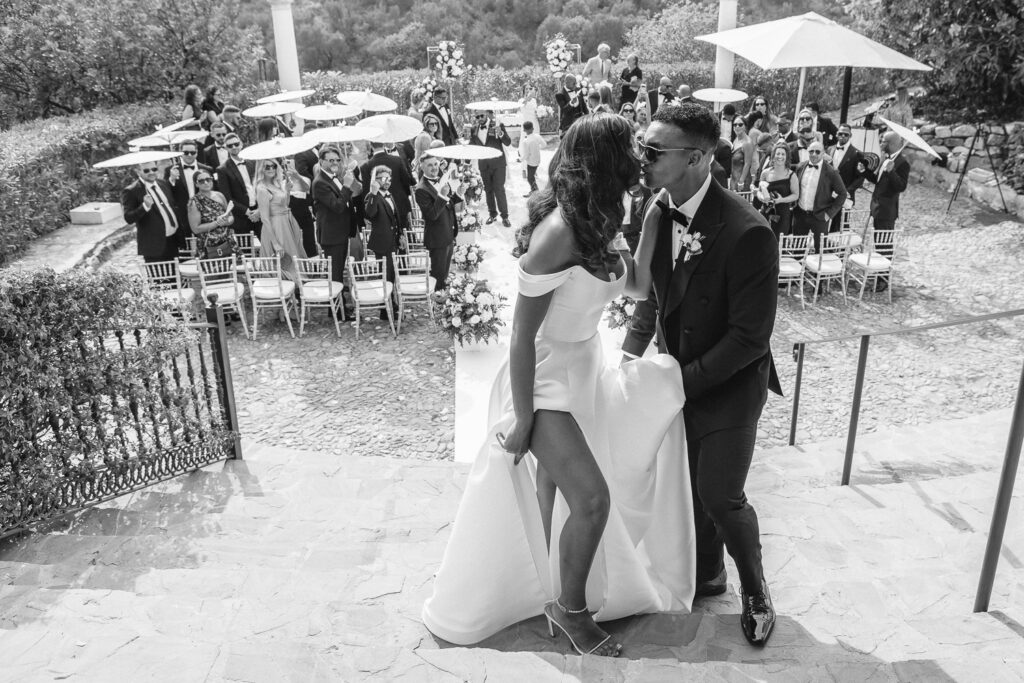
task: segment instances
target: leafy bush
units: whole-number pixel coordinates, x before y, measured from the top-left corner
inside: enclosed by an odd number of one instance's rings
[[[132,169],[91,170],[92,164],[127,151],[126,141],[139,136],[172,118],[166,106],[130,105],[85,114],[37,121],[19,125],[0,133],[0,265],[10,260],[31,240],[64,226],[68,222],[70,209],[89,201],[119,201],[121,189],[129,183],[132,176]]]

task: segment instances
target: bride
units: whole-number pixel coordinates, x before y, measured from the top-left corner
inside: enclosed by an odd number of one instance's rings
[[[624,191],[639,182],[639,164],[633,152],[632,130],[625,118],[606,112],[579,118],[564,135],[549,168],[550,185],[530,199],[528,224],[521,230],[518,288],[509,357],[496,378],[491,397],[488,435],[474,462],[434,587],[421,613],[425,626],[438,637],[457,644],[474,644],[521,620],[544,614],[551,634],[564,632],[577,652],[617,657],[622,648],[598,623],[637,614],[691,608],[694,586],[694,540],[691,496],[681,413],[684,397],[679,364],[669,355],[631,362],[618,369],[607,367],[597,328],[606,304],[624,293],[635,280],[632,260],[621,236]]]

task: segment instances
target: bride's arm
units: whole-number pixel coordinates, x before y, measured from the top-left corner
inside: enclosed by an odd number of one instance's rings
[[[641,235],[635,256],[630,256],[627,252],[622,254],[627,268],[626,277],[625,294],[636,300],[646,299],[649,295],[652,284],[651,264],[657,239],[661,211],[653,200],[659,195],[655,195],[649,203],[644,219]]]

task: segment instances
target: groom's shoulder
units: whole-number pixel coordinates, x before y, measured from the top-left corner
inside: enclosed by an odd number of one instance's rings
[[[758,227],[769,228],[767,220],[750,202],[734,192],[717,186],[716,191],[720,194],[721,208],[721,215],[724,223],[733,229],[744,232]]]

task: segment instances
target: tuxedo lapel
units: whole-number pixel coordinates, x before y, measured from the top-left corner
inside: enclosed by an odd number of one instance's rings
[[[724,224],[721,220],[721,191],[716,183],[712,182],[687,231],[692,234],[699,234],[704,238],[700,241],[702,253],[686,259],[687,248],[681,247],[671,274],[666,300],[664,316],[668,316],[681,304],[691,277],[703,258],[707,259],[708,255]],[[669,235],[668,248],[669,259],[671,259],[671,222],[666,230],[662,230]]]

